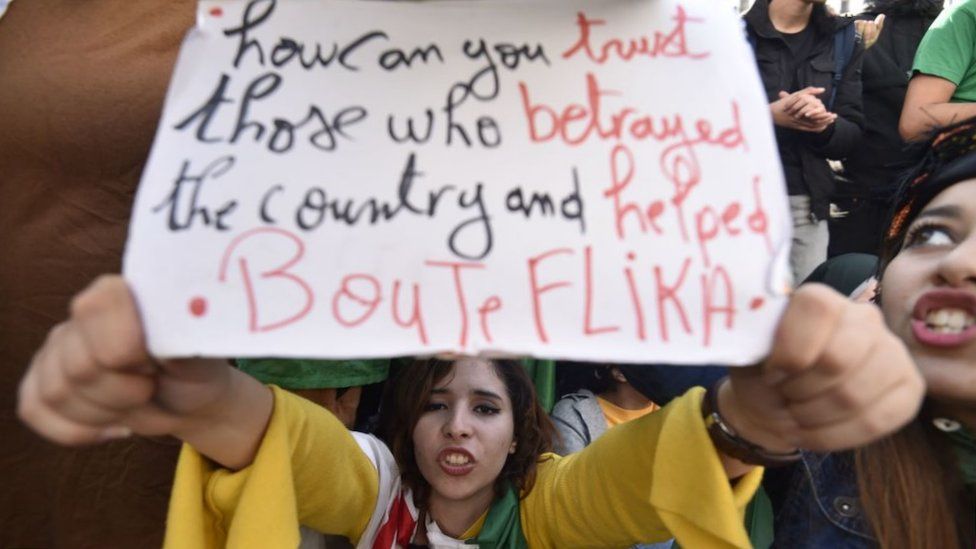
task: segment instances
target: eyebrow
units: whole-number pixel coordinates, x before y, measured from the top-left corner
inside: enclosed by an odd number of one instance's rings
[[[501,401],[503,400],[501,395],[487,390],[479,389],[472,392],[477,395]]]
[[[918,219],[932,217],[945,217],[956,218],[961,217],[962,213],[961,208],[956,205],[946,205],[924,210],[916,216],[916,220]]]
[[[503,400],[502,396],[492,391],[484,389],[476,389],[471,392],[476,395],[501,401]],[[432,394],[448,394],[450,391],[446,388],[436,388],[432,390]]]

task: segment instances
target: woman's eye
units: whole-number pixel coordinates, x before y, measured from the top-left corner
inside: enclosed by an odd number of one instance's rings
[[[428,412],[432,411],[443,410],[447,408],[446,404],[438,402],[431,402],[426,405],[424,410]]]
[[[500,409],[496,407],[488,405],[479,405],[474,408],[476,413],[484,415],[494,415],[499,413]]]
[[[925,226],[914,230],[906,241],[905,247],[928,246],[940,246],[949,245],[953,243],[952,237],[949,231],[943,227],[935,226]]]

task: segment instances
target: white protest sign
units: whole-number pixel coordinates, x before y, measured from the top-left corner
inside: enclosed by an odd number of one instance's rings
[[[124,268],[144,315],[150,348],[156,355],[283,356],[347,358],[458,352],[486,352],[624,362],[749,363],[765,353],[784,300],[790,222],[768,109],[739,20],[710,0],[628,0],[533,2],[458,1],[409,3],[325,0],[201,1],[197,24],[182,46],[154,146],[137,197]]]

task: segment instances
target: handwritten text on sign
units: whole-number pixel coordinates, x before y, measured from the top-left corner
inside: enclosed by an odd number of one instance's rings
[[[783,243],[788,237],[783,191],[767,110],[739,22],[709,1],[613,0],[598,2],[439,2],[405,3],[295,0],[201,1],[198,24],[183,45],[154,148],[137,199],[125,267],[147,319],[150,348],[159,355],[253,355],[354,357],[484,351],[631,362],[749,362],[763,354],[782,304]]]

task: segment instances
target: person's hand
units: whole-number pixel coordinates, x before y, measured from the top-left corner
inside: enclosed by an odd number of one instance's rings
[[[730,368],[730,381],[719,386],[718,410],[740,436],[773,452],[786,453],[798,448],[820,451],[844,450],[867,444],[899,429],[916,415],[924,395],[924,382],[904,344],[886,328],[879,309],[875,305],[854,303],[827,287],[819,284],[806,284],[795,291],[776,331],[773,349],[762,365],[745,368]]]
[[[879,14],[873,21],[863,20],[855,20],[856,32],[861,35],[865,50],[868,49],[876,43],[883,29],[885,18],[885,14]]]
[[[174,435],[194,444],[202,452],[228,466],[241,466],[249,462],[253,433],[244,433],[241,429],[257,430],[259,439],[269,414],[271,397],[263,386],[230,367],[226,361],[198,359],[158,362],[150,357],[146,348],[142,325],[133,296],[120,276],[104,276],[73,299],[69,319],[52,330],[43,346],[35,355],[20,385],[17,415],[38,433],[55,442],[67,445],[83,445],[131,435]],[[251,411],[240,409],[242,405],[256,410],[257,416],[250,417]]]
[[[770,108],[774,123],[778,126],[806,132],[819,133],[825,130],[836,121],[837,115],[828,111],[821,100],[817,96],[825,92],[824,88],[814,87],[808,87],[793,93],[780,91],[778,100],[770,104]]]

